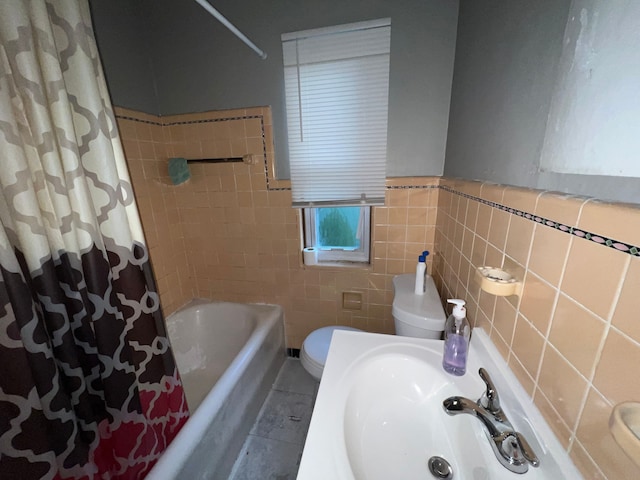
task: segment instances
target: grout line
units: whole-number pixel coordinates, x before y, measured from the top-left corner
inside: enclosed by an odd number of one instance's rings
[[[567,450],[568,453],[572,451],[575,444],[578,444],[582,449],[584,453],[596,468],[598,474],[604,479],[605,479],[609,478],[600,467],[600,466],[585,447],[580,441],[576,439],[574,443],[568,451]],[[576,467],[577,469],[577,464]]]
[[[555,407],[553,403],[547,396],[540,388],[536,386],[535,388],[535,392],[542,396],[556,416],[557,418],[570,434],[570,438],[569,443],[566,448],[566,451],[569,452],[571,448],[573,434],[571,433],[571,429],[559,413]]]
[[[631,258],[628,258],[622,274],[620,278],[616,292],[605,322],[605,328],[600,341],[591,369],[587,378],[588,383],[588,387],[585,393],[578,411],[575,428],[570,443],[570,450],[573,446],[574,442],[577,442],[577,430],[580,424],[587,403],[590,390],[593,389],[599,392],[593,383],[598,364],[599,364],[609,333],[613,327],[611,324],[613,315],[615,311],[624,283],[628,271],[630,267]],[[601,396],[609,402],[604,395]],[[576,302],[581,307],[582,305]],[[587,450],[583,448],[586,452]]]
[[[612,330],[623,337],[624,338],[635,345],[636,347],[640,348],[640,341],[636,340],[620,329],[614,325],[610,325],[610,331]]]
[[[557,284],[552,286],[555,291],[555,295],[552,306],[549,321],[546,332],[544,333],[545,343],[545,348],[543,349],[543,353],[541,357],[536,380],[537,384],[542,366],[542,362],[544,358],[544,354],[546,351],[546,345],[551,343],[549,342],[549,338],[558,302],[562,291],[561,286],[563,282],[574,239],[571,238],[567,247],[567,251],[564,258],[562,265],[560,277]],[[533,237],[535,235],[539,226],[535,226]]]
[[[587,403],[589,392],[592,387],[592,372],[590,372],[589,377],[586,378],[587,382],[587,388],[584,393],[577,413],[575,424],[571,432],[571,436],[569,446],[569,450],[573,449],[573,445],[577,438],[577,430]],[[572,237],[568,247],[567,256],[564,262],[560,280],[558,286],[559,295],[561,291],[561,286],[563,282],[569,257],[573,248],[574,238]],[[575,223],[578,224],[582,215],[586,202],[584,202],[580,207]],[[595,360],[591,370],[595,371],[597,363]],[[557,305],[557,301],[554,307],[554,313]],[[596,358],[598,358],[599,354],[596,354]],[[590,312],[592,310],[586,309]]]

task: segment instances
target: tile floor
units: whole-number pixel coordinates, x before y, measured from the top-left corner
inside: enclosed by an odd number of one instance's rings
[[[236,461],[229,480],[295,480],[318,389],[319,383],[306,372],[301,365],[299,359],[288,357],[285,361],[271,390],[265,401]]]

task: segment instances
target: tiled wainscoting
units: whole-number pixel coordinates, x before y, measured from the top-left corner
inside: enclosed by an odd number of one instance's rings
[[[433,252],[428,265],[443,298],[459,297],[468,300],[470,320],[485,328],[587,479],[640,479],[640,470],[621,452],[608,432],[607,421],[614,403],[640,399],[638,367],[640,363],[640,261],[640,209],[553,193],[435,177],[387,179],[386,206],[373,208],[373,259],[369,268],[330,268],[302,266],[298,210],[291,208],[290,184],[274,179],[270,108],[250,109],[159,117],[116,108],[119,126],[165,313],[170,314],[195,296],[219,300],[275,303],[284,306],[287,348],[299,348],[306,334],[319,327],[338,323],[374,332],[393,333],[391,310],[393,275],[414,271],[417,256],[425,248]],[[474,280],[475,268],[482,265],[503,266],[525,282],[522,296],[496,297],[481,292]],[[168,157],[200,158],[254,155],[256,164],[191,164],[192,179],[176,187],[169,181],[167,166]],[[346,291],[360,292],[363,301],[361,310],[342,309],[342,294]]]
[[[467,299],[469,316],[473,323],[485,329],[587,479],[640,479],[640,471],[615,444],[607,425],[612,406],[622,401],[640,400],[640,261],[637,248],[640,243],[640,210],[632,206],[608,204],[580,197],[459,180],[442,179],[439,197],[435,265],[435,279],[442,296]],[[496,297],[481,291],[474,280],[475,268],[482,265],[503,267],[525,283],[522,296]]]
[[[373,214],[373,262],[369,268],[324,268],[302,266],[298,210],[292,208],[289,182],[274,180],[270,111],[267,107],[253,109],[158,117],[122,109],[115,109],[165,314],[170,314],[195,296],[229,301],[277,303],[285,309],[287,347],[299,348],[307,334],[321,326],[340,324],[380,333],[394,333],[391,311],[393,275],[413,270],[419,253],[434,248],[438,178],[413,178],[389,179],[385,207],[375,208]],[[257,161],[255,165],[240,163],[218,164],[190,164],[192,176],[188,183],[177,186],[171,185],[167,170],[168,157],[183,157],[188,159],[238,156],[252,154]],[[347,290],[362,294],[362,310],[342,309],[342,295]]]

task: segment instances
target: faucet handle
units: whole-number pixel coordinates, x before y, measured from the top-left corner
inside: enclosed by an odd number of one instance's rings
[[[520,449],[524,458],[534,467],[538,467],[541,463],[535,453],[522,434],[518,432],[513,432],[516,438]]]
[[[480,377],[484,382],[486,386],[485,392],[482,395],[477,403],[495,416],[501,416],[502,411],[501,410],[498,392],[493,383],[488,373],[484,368],[480,368],[478,373]]]

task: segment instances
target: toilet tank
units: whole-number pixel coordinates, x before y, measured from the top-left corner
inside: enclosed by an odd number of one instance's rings
[[[428,276],[425,280],[425,295],[418,295],[414,294],[415,273],[398,275],[393,278],[394,296],[392,311],[397,335],[422,338],[440,339],[444,328],[446,315],[432,277]]]

